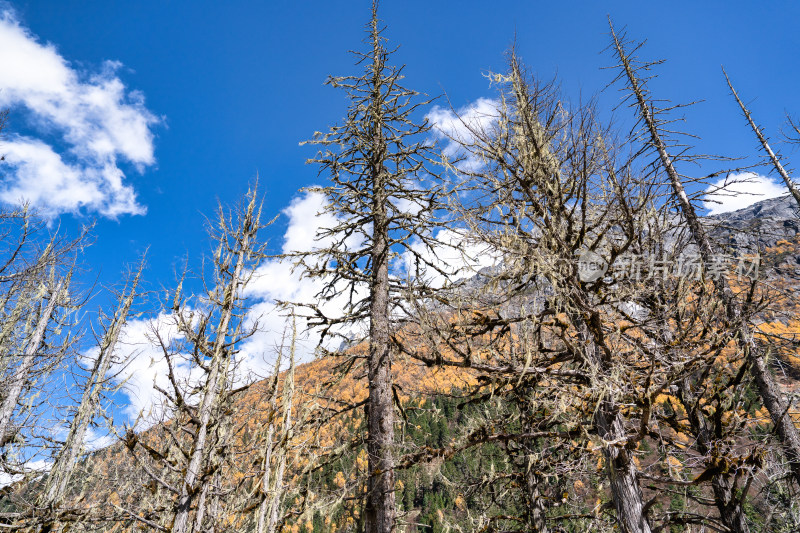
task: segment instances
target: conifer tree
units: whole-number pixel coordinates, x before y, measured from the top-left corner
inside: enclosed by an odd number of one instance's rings
[[[44,508],[46,520],[42,531],[49,531],[57,520],[60,505],[66,495],[68,486],[74,477],[78,459],[84,449],[85,439],[90,426],[101,413],[103,396],[117,387],[111,386],[111,378],[108,374],[112,365],[124,365],[115,352],[119,338],[136,295],[144,263],[142,262],[130,282],[130,287],[119,296],[118,307],[108,323],[100,340],[97,353],[91,365],[89,374],[84,382],[80,401],[75,407],[65,440],[59,449],[54,462],[46,478],[40,499],[39,505]],[[46,514],[52,514],[55,520]]]
[[[344,124],[332,127],[328,133],[315,135],[311,142],[323,148],[311,161],[320,165],[322,173],[329,174],[330,184],[318,189],[328,200],[327,210],[337,218],[336,227],[323,229],[319,235],[321,246],[315,252],[296,255],[308,275],[322,278],[325,284],[319,301],[340,297],[347,299],[342,316],[326,316],[319,305],[311,305],[315,318],[311,323],[322,326],[324,335],[336,335],[343,331],[339,328],[369,322],[368,353],[366,362],[369,394],[366,406],[368,425],[367,443],[369,476],[364,519],[366,531],[387,533],[394,528],[396,515],[394,462],[395,458],[392,363],[393,349],[391,340],[393,325],[401,309],[403,293],[423,287],[425,281],[418,277],[410,284],[402,276],[435,267],[419,250],[435,246],[431,231],[438,208],[437,181],[425,166],[433,156],[425,134],[430,130],[427,121],[415,122],[414,114],[425,102],[416,99],[417,93],[402,86],[403,68],[391,66],[389,60],[393,51],[388,49],[374,1],[371,19],[367,26],[366,51],[354,52],[363,74],[329,78],[327,84],[347,91],[349,106]],[[409,254],[412,273],[397,267],[392,258],[401,253]]]
[[[627,51],[624,37],[617,34],[611,25],[612,47],[618,61],[619,79],[624,80],[625,87],[642,128],[644,151],[652,154],[655,160],[654,165],[665,173],[672,192],[673,201],[684,220],[694,243],[698,247],[704,270],[713,268],[715,256],[719,251],[710,237],[697,214],[694,203],[687,193],[684,183],[685,179],[676,168],[676,162],[693,160],[685,154],[684,146],[679,149],[682,155],[678,157],[670,151],[674,148],[669,142],[667,125],[670,121],[665,115],[669,109],[660,109],[655,107],[646,85],[647,79],[640,76],[640,71],[649,69],[654,63],[637,64],[637,58]],[[800,484],[800,432],[795,425],[789,412],[789,404],[771,372],[765,356],[765,347],[756,341],[752,325],[746,318],[746,305],[728,288],[725,276],[716,276],[712,281],[715,294],[724,307],[727,321],[739,329],[737,341],[750,366],[750,373],[764,405],[769,412],[795,480]],[[784,172],[783,177],[788,188],[792,188],[792,182]]]
[[[175,292],[172,307],[173,326],[179,337],[169,338],[158,330],[153,331],[154,340],[161,349],[168,368],[168,387],[156,387],[163,397],[163,417],[154,432],[136,432],[130,427],[125,434],[125,444],[153,487],[155,498],[141,502],[138,509],[119,506],[127,516],[155,529],[180,533],[214,530],[235,513],[224,505],[226,498],[233,496],[235,479],[230,475],[240,430],[233,419],[232,403],[238,391],[235,355],[242,343],[256,332],[259,324],[248,322],[245,316],[248,308],[244,291],[260,261],[265,258],[265,244],[258,239],[265,225],[261,220],[261,206],[255,190],[249,190],[240,208],[230,213],[220,208],[215,226],[209,231],[216,242],[212,265],[213,275],[203,295],[194,298],[183,294],[182,283]],[[191,368],[190,376],[181,376],[178,372],[180,365]]]

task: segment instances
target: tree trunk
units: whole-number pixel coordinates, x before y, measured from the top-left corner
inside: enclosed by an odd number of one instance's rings
[[[529,458],[526,465],[527,469],[525,474],[526,484],[527,507],[526,512],[528,529],[535,533],[548,533],[546,510],[545,503],[539,488],[542,481],[540,476],[535,473],[535,463]]]
[[[750,371],[754,378],[762,400],[770,414],[781,442],[795,480],[800,485],[800,435],[790,415],[777,384],[769,369],[764,357],[755,354],[748,357],[751,363]]]
[[[50,507],[58,505],[65,494],[67,486],[72,477],[77,458],[83,446],[86,431],[94,416],[100,400],[101,389],[105,380],[121,330],[126,321],[128,313],[133,302],[142,268],[133,280],[130,292],[123,300],[101,342],[98,356],[94,363],[91,373],[85,385],[81,400],[76,413],[71,422],[67,437],[48,475],[44,491],[43,506]]]
[[[275,533],[278,524],[280,506],[283,500],[284,489],[283,485],[287,450],[292,434],[292,410],[294,402],[295,385],[294,381],[296,337],[297,333],[296,324],[293,318],[289,368],[284,380],[282,410],[283,419],[281,431],[276,438],[275,431],[277,422],[273,419],[269,424],[261,484],[261,502],[259,507],[256,533]],[[278,373],[281,359],[279,354],[276,366],[275,386],[270,404],[273,411],[277,416]],[[274,452],[275,462],[274,473],[272,469],[272,458]]]
[[[35,362],[36,356],[43,342],[47,327],[55,311],[63,285],[63,281],[59,281],[48,302],[42,311],[35,328],[25,348],[19,367],[15,369],[7,386],[7,390],[0,409],[0,448],[8,443],[13,437],[15,433],[11,427],[11,420],[29,373]]]
[[[729,476],[723,476],[717,475],[712,478],[712,487],[723,524],[730,529],[731,533],[749,533],[749,529],[744,512],[739,499],[733,490],[731,480]],[[727,501],[727,505],[720,505]]]
[[[638,471],[631,452],[627,447],[628,436],[625,430],[623,417],[614,401],[610,399],[602,399],[594,417],[594,427],[604,444],[603,453],[605,457],[612,499],[617,512],[617,521],[622,533],[650,533],[651,529],[644,513],[643,497],[638,478]],[[600,375],[608,375],[610,362],[600,351],[595,343],[599,340],[600,332],[594,328],[589,328],[587,324],[581,324],[580,335],[587,344],[587,356],[598,369]],[[588,319],[597,323],[596,315]]]
[[[267,530],[267,518],[270,507],[271,500],[270,496],[271,482],[271,471],[272,455],[275,444],[274,442],[275,422],[271,421],[268,427],[263,463],[263,471],[260,483],[261,500],[257,517],[257,524],[256,533],[265,533]],[[276,389],[272,394],[278,394]]]
[[[383,62],[383,51],[380,40],[377,13],[377,5],[373,3],[371,35],[373,47],[372,82],[372,107],[370,114],[371,141],[370,168],[372,187],[372,203],[371,210],[373,229],[371,254],[370,305],[370,336],[368,370],[368,434],[367,441],[368,463],[368,489],[365,510],[365,529],[367,533],[390,533],[394,528],[395,517],[394,468],[393,450],[394,438],[394,410],[393,406],[389,310],[389,223],[387,209],[388,201],[385,162],[387,155],[386,141],[383,136],[382,97],[381,90]]]
[[[197,500],[194,518],[194,525],[191,530],[198,533],[202,531],[202,527],[206,512],[206,504],[210,483],[204,483],[202,487],[200,495]]]
[[[241,242],[236,264],[229,283],[224,288],[223,303],[219,323],[215,330],[216,336],[209,365],[210,369],[205,385],[201,403],[198,409],[199,423],[188,466],[181,486],[177,509],[171,532],[176,533],[185,533],[190,530],[189,517],[194,502],[198,495],[205,492],[205,487],[198,489],[196,485],[201,473],[202,464],[207,455],[206,445],[212,414],[218,402],[220,393],[225,384],[227,367],[224,363],[225,353],[225,344],[230,322],[234,314],[235,302],[242,285],[242,274],[245,262],[245,255],[251,243],[246,235]],[[203,509],[198,509],[199,514]]]
[[[725,306],[727,318],[731,324],[738,324],[741,332],[737,340],[746,357],[763,403],[768,410],[778,433],[786,457],[796,481],[800,484],[800,435],[788,412],[788,407],[776,382],[765,362],[763,355],[753,341],[749,326],[742,318],[740,306],[728,289],[722,276],[718,276],[713,280],[716,293]],[[697,245],[704,265],[713,264],[714,249],[699,220],[694,208],[685,192],[682,182],[658,130],[656,121],[646,100],[644,92],[618,37],[612,28],[612,34],[616,51],[624,69],[637,103],[638,109],[668,177],[679,207],[686,220],[693,239]]]
[[[6,370],[16,356],[16,355],[6,350],[6,346],[25,310],[29,305],[31,301],[24,297],[24,292],[21,288],[17,289],[20,293],[17,298],[12,311],[5,317],[2,329],[0,329],[0,376],[5,374]],[[3,307],[7,309],[7,305],[11,298],[10,294],[2,303]],[[5,390],[0,393],[0,405],[4,400]]]
[[[779,159],[770,146],[766,138],[753,120],[750,112],[743,103],[723,68],[723,74],[724,74],[728,85],[741,110],[749,125],[756,136],[762,148],[766,153],[776,170],[779,174],[798,205],[800,208],[800,192],[782,165]]]
[[[617,513],[618,524],[623,533],[650,533],[651,529],[644,514],[643,498],[637,475],[637,469],[630,452],[625,446],[627,440],[621,416],[610,402],[604,400],[595,418],[599,435],[606,443],[603,452],[606,460],[612,497]]]
[[[385,208],[385,192],[381,190],[381,177],[377,178],[373,208],[374,212],[374,229],[372,261],[373,265],[370,310],[370,341],[368,369],[369,400],[367,449],[369,475],[367,501],[365,512],[366,532],[371,533],[390,533],[394,526],[395,510],[393,444],[394,416],[392,390],[391,357],[388,308],[389,290],[388,270],[389,252]]]
[[[716,505],[723,523],[733,533],[749,533],[749,529],[741,502],[733,491],[733,485],[729,474],[715,474],[711,480]],[[698,451],[708,458],[713,451],[713,433],[704,414],[699,409],[697,400],[691,391],[691,385],[685,380],[679,384],[678,391],[679,397],[687,413],[687,417],[696,437]]]

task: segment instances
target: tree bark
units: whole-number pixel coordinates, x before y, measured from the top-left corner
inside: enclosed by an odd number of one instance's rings
[[[283,500],[284,489],[283,485],[287,450],[292,434],[292,410],[294,402],[295,385],[294,381],[295,361],[295,351],[297,328],[293,318],[289,368],[284,379],[282,408],[281,413],[283,417],[281,432],[275,437],[277,420],[271,421],[268,430],[261,483],[261,502],[259,507],[256,533],[275,533],[278,523],[280,506]],[[276,371],[273,394],[270,403],[275,418],[278,414],[277,401],[278,391],[277,387],[279,370],[281,358],[279,354]],[[272,471],[273,453],[275,466]]]
[[[383,188],[383,173],[382,162],[378,159],[374,166],[373,237],[370,313],[370,340],[368,370],[369,399],[367,448],[369,476],[367,501],[365,511],[365,525],[367,533],[390,533],[394,527],[395,511],[393,443],[394,439],[394,418],[389,321],[389,282],[388,273],[389,251],[386,214],[386,194]],[[382,154],[375,154],[380,159]]]
[[[612,499],[617,513],[617,523],[623,533],[650,533],[651,529],[644,511],[643,496],[638,478],[638,469],[633,460],[633,456],[628,446],[628,436],[625,430],[623,417],[616,402],[608,398],[601,400],[594,418],[595,429],[604,443],[603,452],[605,458]],[[580,327],[580,335],[587,344],[587,356],[598,369],[601,375],[608,375],[611,361],[599,349],[597,344],[601,339],[601,333],[596,327],[592,328],[583,323]],[[588,317],[590,322],[599,323],[596,315]]]
[[[716,474],[711,478],[711,483],[716,505],[723,523],[733,533],[749,533],[749,528],[740,500],[733,491],[733,484],[728,474]],[[706,457],[713,453],[713,433],[704,414],[700,411],[697,399],[691,392],[691,385],[685,380],[679,384],[678,393],[687,413],[687,417],[696,437],[698,451]]]
[[[535,465],[533,461],[529,459],[526,466],[527,470],[525,474],[527,503],[527,526],[529,530],[535,533],[548,533],[546,510],[545,503],[539,487],[542,482],[541,477],[535,473]]]
[[[740,331],[737,341],[750,365],[751,374],[759,391],[763,404],[768,410],[775,426],[795,480],[800,484],[800,435],[788,412],[788,407],[778,386],[766,363],[759,347],[754,344],[749,324],[742,318],[741,308],[728,289],[722,276],[718,276],[713,280],[715,291],[725,307],[727,320],[732,324],[738,324]],[[642,118],[647,128],[653,145],[666,172],[679,207],[686,220],[693,239],[698,246],[703,264],[708,265],[713,262],[714,249],[684,189],[682,182],[658,130],[654,116],[645,98],[645,94],[619,38],[611,27],[616,53],[621,61]]]
[[[611,402],[604,401],[596,415],[596,425],[599,435],[605,443],[603,452],[606,460],[612,496],[617,513],[618,524],[623,533],[650,533],[651,529],[644,514],[643,498],[637,475],[637,469],[630,451],[625,446],[627,440],[621,416]]]
[[[67,486],[72,477],[77,458],[83,446],[86,432],[96,412],[100,399],[101,390],[108,371],[119,336],[133,302],[141,272],[141,267],[132,283],[130,293],[125,296],[101,342],[98,356],[93,365],[91,373],[84,387],[82,397],[76,413],[71,422],[67,437],[48,475],[44,491],[43,506],[50,507],[58,505],[65,494]]]
[[[369,157],[372,188],[372,201],[371,214],[373,229],[370,258],[371,262],[369,317],[370,321],[370,333],[368,371],[368,432],[367,441],[368,463],[368,488],[365,509],[365,529],[367,533],[389,533],[394,530],[396,510],[394,486],[394,411],[392,389],[393,384],[391,362],[389,300],[389,222],[387,208],[389,200],[387,190],[388,186],[385,164],[387,148],[383,133],[382,73],[384,52],[380,40],[379,22],[377,16],[377,3],[372,4],[371,34],[373,48],[372,81],[372,107],[369,118],[372,137]]]
[[[25,348],[19,367],[14,370],[0,409],[0,448],[13,439],[15,432],[11,427],[11,420],[29,373],[35,362],[36,356],[43,342],[47,327],[54,313],[59,300],[63,285],[63,281],[59,281],[48,302],[42,311],[35,328]]]
[[[602,401],[594,421],[595,428],[601,438],[609,444],[604,448],[612,497],[617,513],[618,524],[624,533],[650,533],[650,527],[644,512],[644,506],[635,464],[631,452],[624,447],[627,441],[622,416],[614,402],[606,399]],[[561,174],[560,164],[548,147],[548,141],[544,136],[544,129],[530,106],[528,88],[523,82],[522,72],[516,58],[512,56],[512,81],[519,114],[524,117],[520,137],[532,145],[526,151],[526,155],[541,160],[541,168],[534,167],[535,171],[544,173],[543,182]],[[596,328],[590,328],[584,317],[576,313],[573,318],[579,328],[580,334],[587,343],[587,355],[604,375],[608,373],[610,362],[599,353],[598,345],[603,342],[602,336]],[[529,184],[519,181],[533,206],[537,203],[537,197]],[[550,223],[555,229],[561,225],[559,210],[553,208]],[[564,251],[563,243],[555,242],[554,247]],[[574,299],[582,302],[586,299],[582,296]],[[563,202],[563,198],[557,197],[555,203]],[[594,314],[593,310],[586,309],[586,314]]]
[[[222,307],[219,322],[215,329],[216,335],[209,364],[210,370],[204,388],[201,403],[198,409],[199,424],[193,445],[188,466],[181,486],[177,509],[171,531],[175,533],[185,533],[190,530],[189,516],[198,493],[204,494],[205,488],[195,486],[201,474],[201,466],[207,454],[206,443],[213,410],[218,402],[220,392],[224,386],[226,366],[223,359],[227,357],[225,350],[226,336],[234,313],[235,303],[242,285],[242,275],[250,244],[250,237],[246,232],[242,237],[237,252],[236,263],[229,282],[224,288]],[[197,514],[203,513],[203,509],[198,509]],[[252,204],[248,209],[251,215]]]
[[[776,170],[779,174],[798,205],[800,208],[800,192],[782,165],[778,157],[771,148],[766,138],[753,120],[751,113],[743,103],[724,69],[723,71],[728,85],[747,122],[756,136],[762,148],[766,153]]]

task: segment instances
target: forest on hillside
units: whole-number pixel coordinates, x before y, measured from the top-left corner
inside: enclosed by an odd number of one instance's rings
[[[739,162],[693,152],[691,131],[680,131],[680,105],[648,90],[661,62],[609,22],[609,91],[620,91],[616,110],[599,110],[597,99],[569,102],[555,81],[536,79],[513,48],[507,52],[505,71],[488,74],[498,104],[483,115],[457,117],[453,129],[436,131],[424,115],[434,101],[409,88],[374,2],[352,73],[326,80],[341,96],[345,119],[303,141],[317,150],[310,161],[326,184],[305,192],[323,196],[329,227],[320,228],[314,249],[288,251],[277,258],[323,288],[311,301],[277,301],[286,326],[269,375],[260,380],[244,373],[239,353],[260,332],[249,291],[264,261],[276,259],[262,236],[272,220],[256,182],[236,206],[222,206],[208,220],[210,249],[199,268],[182,271],[155,310],[170,326],[147,333],[164,364],[157,405],[132,424],[115,423],[111,405],[121,386],[115,375],[125,368],[125,329],[141,309],[148,258],[138,257],[115,291],[116,306],[101,311],[92,329],[81,327],[93,301],[74,281],[92,230],[68,236],[26,204],[0,213],[0,531],[51,532],[118,531],[304,533],[355,532],[781,532],[800,532],[800,372],[797,264],[800,235],[766,241],[754,218],[736,226],[728,219],[702,216],[701,203],[710,183],[729,175],[718,195],[735,185]],[[764,158],[762,166],[782,178],[792,216],[800,219],[800,193],[775,143],[771,143],[726,75],[720,73],[720,91],[729,91]],[[300,361],[296,343],[311,329],[320,338],[313,361]],[[90,450],[86,438],[100,427],[113,436],[108,446]],[[799,124],[787,116],[785,144],[800,144]],[[61,420],[66,431],[54,436],[47,421]],[[603,116],[633,117],[629,128]],[[699,166],[718,169],[698,179]],[[330,301],[345,302],[332,313]]]

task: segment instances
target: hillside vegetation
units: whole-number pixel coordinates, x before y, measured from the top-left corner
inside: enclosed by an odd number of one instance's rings
[[[262,238],[268,218],[255,185],[234,207],[221,207],[208,225],[212,250],[193,280],[188,267],[155,310],[149,338],[159,370],[156,403],[136,420],[115,424],[112,402],[121,398],[119,374],[133,359],[124,339],[143,298],[144,258],[116,292],[116,306],[97,317],[93,341],[78,332],[87,305],[74,280],[87,237],[64,238],[26,208],[3,211],[0,268],[0,473],[0,530],[37,532],[119,531],[303,533],[480,532],[800,532],[800,375],[798,295],[800,288],[800,193],[734,90],[729,86],[788,195],[713,217],[700,216],[706,183],[686,174],[721,160],[695,155],[671,125],[671,108],[648,92],[654,66],[635,57],[642,47],[609,28],[616,84],[633,114],[632,129],[602,121],[595,102],[572,104],[553,85],[532,77],[512,48],[505,72],[490,75],[497,96],[491,117],[463,118],[438,147],[424,111],[432,103],[405,85],[374,2],[362,51],[355,52],[357,73],[327,80],[347,101],[345,120],[307,141],[319,149],[311,160],[327,184],[305,192],[323,197],[330,227],[319,228],[315,247],[280,255],[303,280],[321,287],[314,300],[273,302],[287,322],[282,346],[260,348],[275,355],[270,375],[256,381],[246,374],[243,352],[263,331],[251,290],[262,265],[275,259]],[[320,340],[312,360],[300,365],[299,338],[309,331]],[[113,444],[91,452],[86,437],[100,426],[111,432]],[[67,375],[74,391],[66,398],[55,384]],[[724,167],[706,178],[746,176]]]

